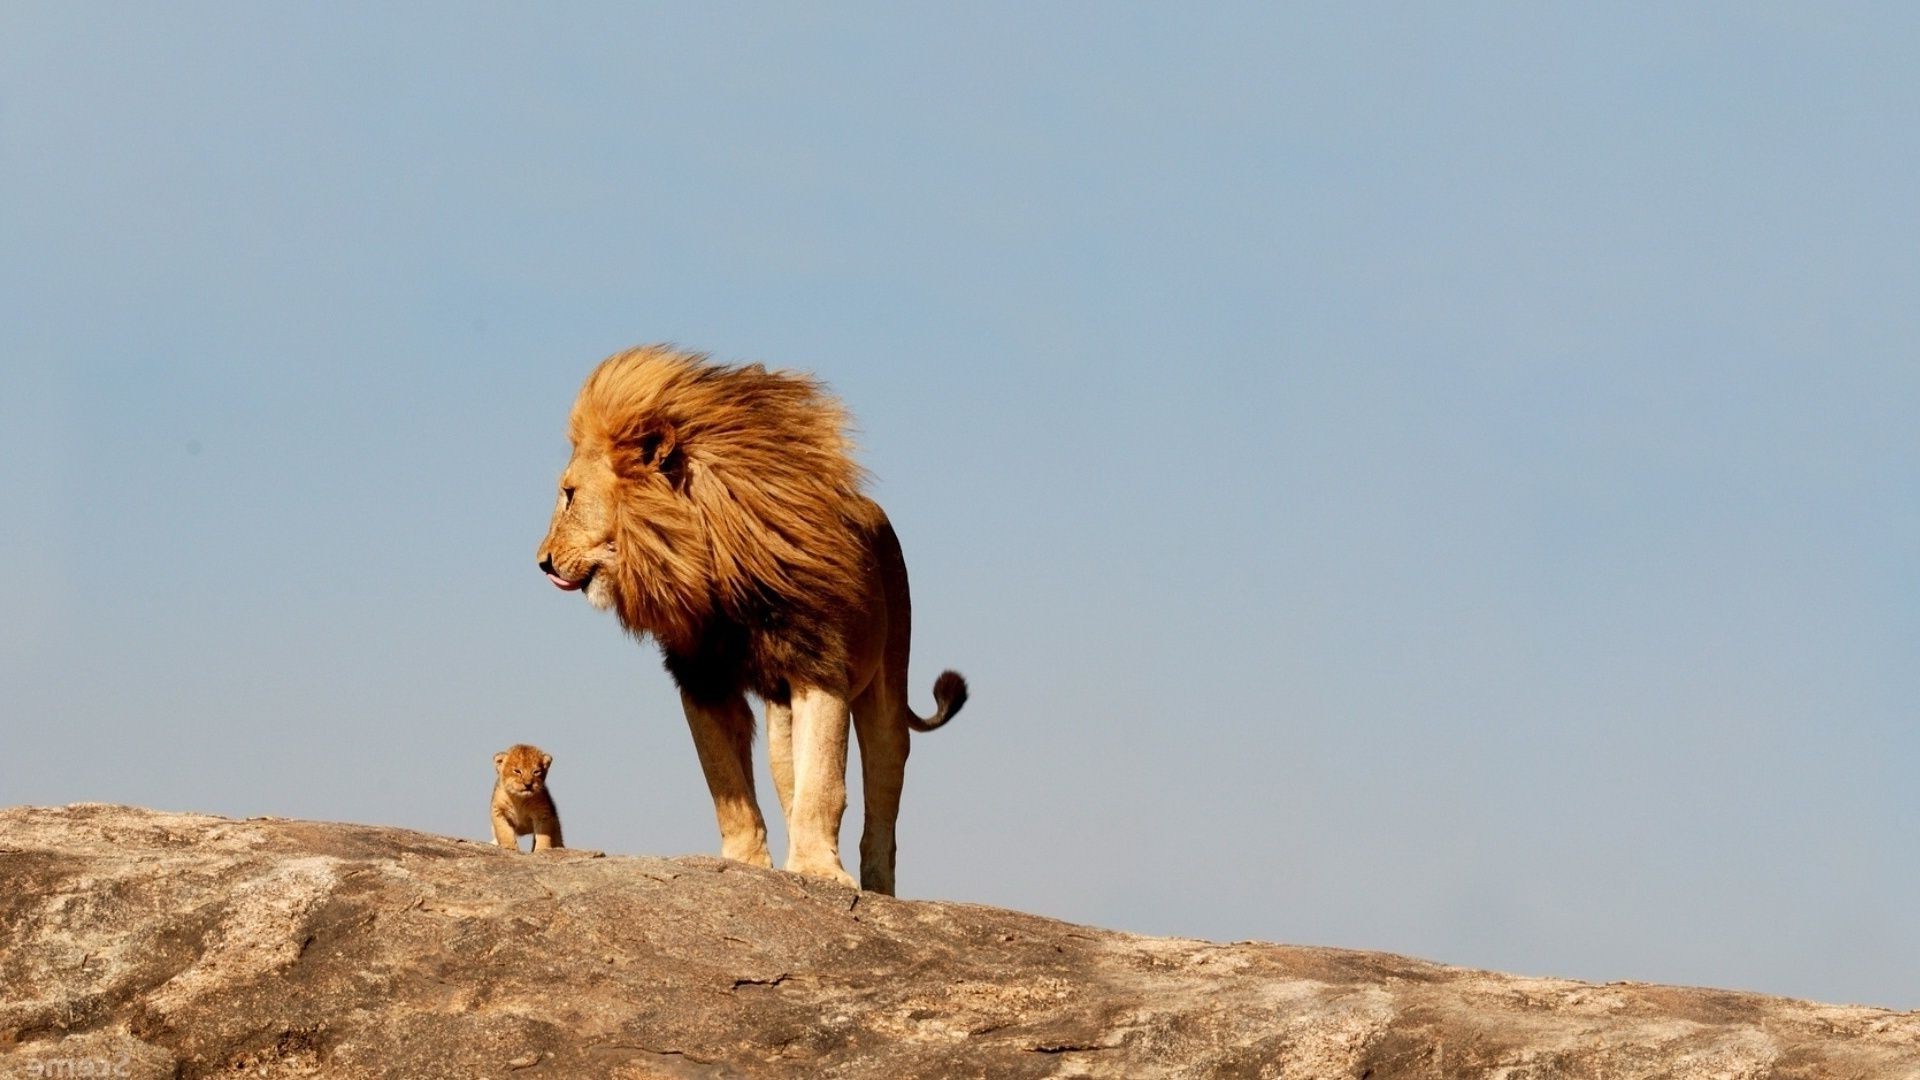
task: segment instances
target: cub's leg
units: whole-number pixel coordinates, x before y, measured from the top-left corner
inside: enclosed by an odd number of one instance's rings
[[[539,851],[564,847],[557,808],[548,812],[536,814],[533,823],[533,851]]]
[[[753,716],[743,695],[715,703],[698,703],[683,692],[682,703],[715,807],[721,837],[723,857],[762,867],[771,867],[764,822],[755,797],[751,767]]]
[[[849,722],[847,704],[843,695],[816,687],[796,689],[791,696],[794,761],[794,787],[787,818],[790,851],[785,869],[854,887],[855,883],[842,866],[838,849],[839,831],[846,804],[845,779]]]
[[[860,850],[861,888],[886,895],[894,895],[896,851],[895,831],[910,744],[909,732],[897,705],[877,678],[853,704],[853,718],[859,743],[865,805]]]
[[[501,847],[518,850],[516,831],[502,808],[496,806],[491,813],[493,834],[497,845]]]

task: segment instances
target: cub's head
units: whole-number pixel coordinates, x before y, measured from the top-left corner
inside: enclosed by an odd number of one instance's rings
[[[496,771],[502,785],[510,795],[523,797],[537,794],[544,790],[546,774],[552,762],[552,757],[531,744],[517,744],[494,756]]]

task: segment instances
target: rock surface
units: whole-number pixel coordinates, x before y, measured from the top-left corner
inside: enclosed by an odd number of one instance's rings
[[[1709,990],[1519,978],[1364,952],[1137,937],[979,906],[895,900],[709,858],[612,858],[576,851],[531,855],[399,829],[272,819],[235,820],[102,805],[0,810],[0,1076],[653,1077],[701,1076],[988,1077],[1092,1076],[1405,1077],[1920,1077],[1920,1016]]]

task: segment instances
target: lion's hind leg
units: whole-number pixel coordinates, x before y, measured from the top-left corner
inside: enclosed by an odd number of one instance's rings
[[[790,820],[792,813],[794,773],[792,727],[793,718],[790,704],[768,700],[766,704],[766,724],[769,752],[769,762],[783,819]]]
[[[861,888],[889,896],[895,893],[896,826],[910,746],[909,730],[900,715],[900,706],[877,679],[852,705],[862,769],[865,808],[860,849]]]

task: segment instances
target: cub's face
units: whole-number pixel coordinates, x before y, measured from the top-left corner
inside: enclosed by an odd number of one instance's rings
[[[618,479],[606,455],[585,455],[577,451],[561,475],[556,505],[548,531],[538,550],[539,565],[555,586],[567,591],[581,590],[591,605],[604,610],[614,601],[615,511]]]
[[[521,744],[495,755],[494,761],[501,784],[510,795],[522,797],[536,794],[544,790],[544,781],[552,759],[536,747]]]

